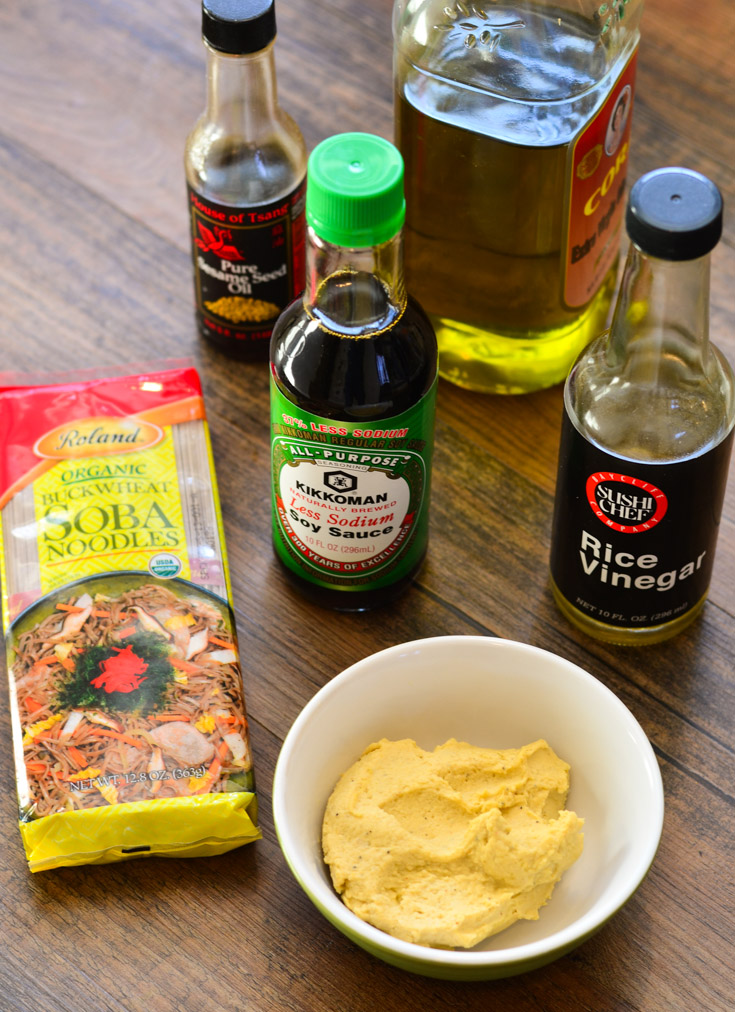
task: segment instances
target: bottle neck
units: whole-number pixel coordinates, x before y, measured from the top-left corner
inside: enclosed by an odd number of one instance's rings
[[[625,368],[626,380],[643,384],[674,380],[676,384],[702,378],[708,371],[710,354],[709,337],[710,254],[689,261],[665,261],[647,255],[631,242],[621,285],[621,291],[612,323],[607,352],[608,366]]]
[[[209,121],[217,123],[226,134],[239,137],[246,142],[255,141],[262,137],[276,117],[278,108],[276,78],[273,43],[257,53],[242,55],[226,54],[214,49],[205,40],[205,48],[207,52],[207,100],[206,117]]]
[[[720,443],[735,423],[735,383],[728,362],[709,341],[709,255],[690,261],[671,262],[649,257],[631,243],[610,333],[589,346],[575,363],[565,386],[565,406],[579,431],[606,451],[637,461],[671,462],[693,457]]]
[[[322,239],[309,226],[306,256],[306,286],[303,299],[305,310],[323,326],[332,331],[353,337],[367,336],[392,326],[403,313],[406,304],[402,252],[402,233],[398,232],[391,240],[378,246],[358,248],[346,248],[332,244]]]

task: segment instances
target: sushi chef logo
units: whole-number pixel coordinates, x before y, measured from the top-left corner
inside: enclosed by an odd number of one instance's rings
[[[651,529],[661,522],[668,508],[668,500],[664,492],[652,484],[630,476],[612,472],[596,472],[588,477],[585,490],[587,501],[593,512],[606,527],[621,533],[639,533]]]

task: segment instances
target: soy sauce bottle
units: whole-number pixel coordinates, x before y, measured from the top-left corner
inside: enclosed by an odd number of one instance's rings
[[[271,392],[273,535],[276,555],[290,580],[315,602],[341,610],[363,610],[387,602],[407,587],[418,571],[426,553],[437,372],[437,344],[433,328],[420,306],[406,293],[403,280],[401,230],[405,215],[402,157],[391,143],[370,134],[348,133],[327,138],[311,153],[307,177],[307,273],[305,294],[282,314],[274,329],[271,344]]]
[[[200,335],[234,358],[267,362],[271,329],[281,311],[304,289],[304,203],[306,149],[300,130],[277,102],[276,74],[273,49],[276,35],[275,0],[202,0],[202,33],[207,55],[207,106],[186,141],[185,156],[197,321]]]
[[[598,639],[621,644],[657,643],[679,632],[697,616],[707,597],[728,470],[735,419],[735,384],[729,363],[708,340],[710,254],[722,232],[722,198],[715,184],[696,172],[671,166],[641,176],[630,192],[626,217],[630,247],[610,333],[591,344],[574,365],[566,384],[551,553],[552,590],[562,613],[576,626]]]

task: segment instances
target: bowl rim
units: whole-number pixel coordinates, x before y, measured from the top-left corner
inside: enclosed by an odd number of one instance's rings
[[[646,876],[655,858],[663,832],[664,794],[661,773],[652,745],[635,716],[615,693],[596,677],[575,663],[552,651],[519,641],[492,636],[457,634],[423,638],[390,646],[358,660],[336,675],[316,692],[299,713],[285,736],[274,771],[272,797],[274,825],[281,850],[296,880],[319,910],[334,924],[343,923],[348,933],[363,940],[366,948],[383,950],[406,961],[458,970],[542,961],[558,950],[567,950],[597,931],[630,899]],[[406,652],[441,644],[450,647],[469,642],[489,644],[494,649],[523,652],[543,656],[563,665],[578,680],[594,687],[617,712],[639,749],[647,776],[643,778],[652,788],[649,809],[651,831],[632,865],[625,888],[563,928],[535,941],[493,950],[453,950],[428,947],[396,938],[364,921],[348,908],[330,885],[319,880],[313,886],[307,862],[290,846],[283,786],[294,746],[314,711],[355,677],[365,666]]]

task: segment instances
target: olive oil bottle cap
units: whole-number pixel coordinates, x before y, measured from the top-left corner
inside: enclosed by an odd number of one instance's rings
[[[307,222],[321,239],[334,245],[349,248],[362,248],[379,245],[392,239],[402,227],[405,217],[405,203],[403,186],[404,170],[402,157],[394,145],[380,137],[365,133],[344,133],[327,138],[316,147],[309,158],[307,176],[306,213]]]
[[[723,201],[718,187],[705,176],[692,170],[676,167],[666,167],[649,172],[637,180],[630,192],[626,215],[626,227],[630,238],[645,254],[669,261],[682,261],[695,259],[705,255],[713,249],[721,237],[723,218]]]
[[[205,41],[218,51],[234,55],[255,53],[265,48],[272,42],[276,35],[276,25],[274,0],[203,0],[202,9],[202,33]]]

